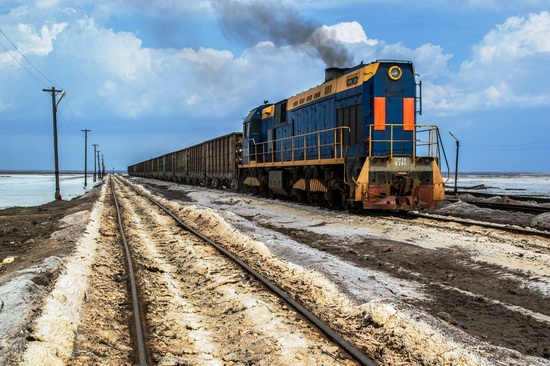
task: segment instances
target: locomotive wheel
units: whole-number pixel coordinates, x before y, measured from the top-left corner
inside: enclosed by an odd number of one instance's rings
[[[271,191],[268,186],[267,184],[262,184],[259,188],[259,192],[260,196],[268,198],[271,196]]]
[[[341,196],[340,192],[339,192],[335,190],[330,190],[324,194],[324,199],[328,207],[332,209],[340,209],[342,206]]]
[[[317,200],[314,193],[310,192],[307,192],[307,202],[310,204],[314,204],[318,201]]]
[[[360,202],[352,201],[348,201],[347,206],[347,210],[352,213],[357,214],[363,211],[362,203]]]
[[[319,207],[324,207],[326,206],[324,198],[324,193],[314,192],[308,192],[308,199],[310,204],[316,205]]]
[[[306,198],[305,192],[297,189],[292,188],[292,194],[291,196],[298,202],[305,202]]]

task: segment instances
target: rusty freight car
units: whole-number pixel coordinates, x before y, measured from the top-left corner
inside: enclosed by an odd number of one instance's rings
[[[225,187],[236,189],[238,184],[238,171],[237,166],[241,161],[241,148],[242,132],[234,132],[229,134],[212,139],[193,146],[176,151],[129,166],[128,173],[135,176],[199,185],[216,188]]]

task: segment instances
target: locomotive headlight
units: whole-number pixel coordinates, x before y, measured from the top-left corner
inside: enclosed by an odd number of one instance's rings
[[[389,78],[393,80],[398,80],[400,79],[402,75],[402,71],[400,67],[398,66],[393,66],[389,68],[388,73]]]

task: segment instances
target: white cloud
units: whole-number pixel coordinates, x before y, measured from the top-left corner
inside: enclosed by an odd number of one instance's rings
[[[29,24],[17,24],[17,30],[20,35],[20,39],[22,44],[19,49],[23,54],[30,55],[46,55],[53,50],[53,41],[59,33],[61,33],[67,25],[66,23],[54,23],[50,25],[43,25],[38,32]]]
[[[323,35],[323,38],[346,43],[363,43],[372,46],[376,45],[379,41],[368,39],[362,27],[358,22],[354,21],[352,22],[343,22],[332,26],[328,26],[324,25],[314,31],[314,35],[315,34],[319,33]]]
[[[149,116],[226,116],[232,113],[244,114],[251,107],[250,100],[256,98],[259,105],[265,100],[288,97],[289,85],[309,85],[305,80],[311,81],[317,74],[319,83],[323,76],[323,65],[316,59],[312,60],[309,54],[299,47],[277,47],[271,42],[262,42],[244,51],[242,55],[236,56],[229,51],[206,48],[193,49],[189,48],[178,49],[146,48],[135,34],[124,32],[116,32],[102,27],[89,18],[82,18],[69,25],[58,35],[53,56],[64,60],[63,76],[69,76],[68,83],[62,83],[66,89],[78,89],[70,95],[83,95],[76,105],[95,113],[101,111],[128,118],[137,118]],[[306,64],[316,64],[304,72]]]
[[[538,14],[531,14],[521,17],[511,17],[488,33],[479,44],[473,48],[473,59],[462,62],[457,73],[452,75],[448,83],[435,88],[435,93],[428,95],[433,99],[428,102],[434,113],[442,115],[453,114],[466,110],[476,110],[492,108],[520,108],[550,105],[550,85],[540,82],[541,76],[550,74],[550,62],[541,62],[542,59],[550,60],[550,13],[545,11]],[[463,90],[458,95],[455,90]],[[454,100],[448,99],[452,95]]]
[[[526,58],[538,53],[550,53],[550,13],[545,11],[538,14],[530,14],[525,17],[509,17],[503,24],[498,25],[496,29],[490,31],[484,38],[482,43],[476,47],[476,58],[469,63],[476,62],[482,64],[491,64],[497,62],[509,62]]]
[[[36,3],[36,7],[39,9],[49,9],[57,7],[59,7],[61,2],[60,0],[37,0]]]

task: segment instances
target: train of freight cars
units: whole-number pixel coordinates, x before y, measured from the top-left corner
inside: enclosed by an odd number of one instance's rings
[[[436,207],[438,201],[444,199],[444,184],[439,167],[440,161],[440,137],[436,126],[416,124],[416,119],[421,110],[421,83],[416,81],[413,63],[406,61],[378,61],[346,69],[332,68],[325,70],[325,83],[273,104],[267,102],[251,110],[244,120],[242,132],[235,132],[129,166],[129,175],[214,187],[223,187],[270,196],[283,196],[328,206],[361,209],[413,210]]]

